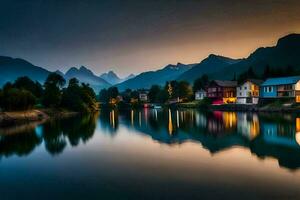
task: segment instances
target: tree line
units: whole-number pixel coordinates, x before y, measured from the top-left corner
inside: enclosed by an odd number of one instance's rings
[[[50,73],[47,78],[43,85],[36,81],[37,82],[32,81],[28,76],[20,77],[13,82],[14,83],[9,82],[4,85],[0,91],[0,108],[5,111],[11,111],[26,110],[31,109],[38,106],[48,108],[65,108],[69,110],[81,112],[92,112],[96,110],[97,106],[96,95],[91,87],[87,84],[81,83],[75,78],[69,79],[67,87],[63,87],[66,85],[66,80],[60,75],[56,73]]]
[[[157,85],[153,85],[148,92],[148,96],[149,102],[154,103],[166,103],[168,100],[177,99],[179,98],[182,101],[188,101],[193,99],[193,91],[192,86],[188,82],[184,81],[174,81],[167,82],[164,86]],[[111,87],[107,89],[102,89],[99,94],[99,99],[101,103],[108,104],[112,104],[123,103],[127,104],[136,105],[142,103],[139,96],[140,92],[146,92],[143,89],[137,90],[126,89],[124,92],[119,92],[117,87]],[[119,99],[122,98],[122,101]]]

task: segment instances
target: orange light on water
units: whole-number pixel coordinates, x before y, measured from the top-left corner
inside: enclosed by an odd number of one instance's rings
[[[170,136],[173,132],[173,128],[172,119],[171,111],[169,108],[168,115],[168,119],[169,117],[168,124],[168,129]]]

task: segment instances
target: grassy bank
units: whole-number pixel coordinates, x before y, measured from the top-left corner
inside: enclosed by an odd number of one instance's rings
[[[42,122],[47,120],[51,118],[63,118],[72,116],[80,114],[78,112],[74,112],[61,109],[32,109],[34,110],[22,111],[4,112],[0,112],[0,127],[11,126],[24,123],[33,122]]]

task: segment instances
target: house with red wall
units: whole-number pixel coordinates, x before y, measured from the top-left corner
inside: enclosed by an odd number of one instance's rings
[[[213,104],[215,105],[222,104],[236,103],[236,92],[237,82],[235,81],[228,81],[216,80],[212,80],[208,86],[207,91],[207,97],[211,99]]]

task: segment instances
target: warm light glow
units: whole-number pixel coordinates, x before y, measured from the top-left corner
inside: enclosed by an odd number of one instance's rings
[[[229,97],[227,98],[223,98],[223,103],[226,104],[230,103],[234,103],[238,100],[237,99],[236,97]]]
[[[113,109],[110,113],[110,123],[113,128],[115,128],[115,113]]]
[[[260,129],[259,122],[257,117],[254,117],[252,122],[250,124],[250,138],[251,140],[255,138],[259,135]]]
[[[300,103],[300,95],[297,95],[296,98],[296,102],[299,103]]]
[[[173,132],[173,128],[172,119],[171,111],[169,108],[168,115],[168,119],[169,117],[168,124],[168,129],[170,136]]]
[[[233,112],[223,112],[223,119],[224,127],[227,128],[232,128],[236,126],[237,124],[237,113]]]

